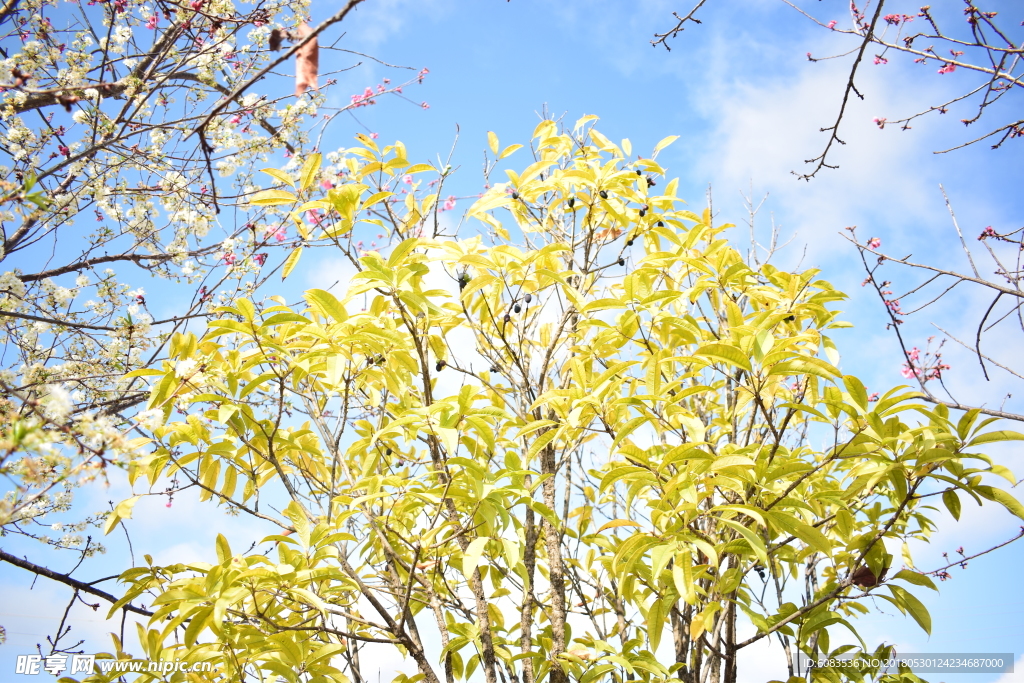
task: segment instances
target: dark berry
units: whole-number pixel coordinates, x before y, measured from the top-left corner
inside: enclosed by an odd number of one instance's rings
[[[447,362],[443,360],[439,360],[436,364],[435,369],[437,370],[435,371],[440,371],[445,367],[446,363]]]
[[[607,199],[608,195],[606,191],[604,190],[600,190],[599,192],[599,196],[603,199]]]
[[[571,209],[574,207],[575,201],[575,197],[570,197],[567,202],[569,208]]]
[[[646,213],[646,209],[642,208],[639,211],[639,217],[644,217]]]
[[[491,372],[500,372],[500,366],[499,368],[496,364],[494,367],[493,365],[490,369]]]
[[[656,183],[652,178],[648,177],[647,179],[647,183],[649,187],[657,185],[656,184]]]
[[[633,239],[629,239],[626,244],[628,246],[632,246],[634,242],[634,240]]]
[[[503,318],[503,321],[507,323],[508,321],[509,323],[511,319],[511,315],[506,313]]]
[[[515,200],[518,200],[519,198],[519,193],[514,191],[512,194],[512,198]]]
[[[620,258],[618,261],[618,265],[620,266],[624,266],[625,265],[625,261],[624,258]]]
[[[521,305],[517,303],[513,306],[513,310],[516,314],[521,312]]]
[[[532,300],[532,294],[528,293],[527,293],[524,298],[524,299],[527,304],[531,302]]]
[[[640,169],[636,169],[635,171],[638,176],[640,176],[642,175],[642,171]]]
[[[795,315],[790,315],[784,320],[789,321],[795,321]]]
[[[657,226],[660,227],[664,227],[664,223],[662,221],[658,221]]]
[[[388,448],[387,450],[386,448],[386,455],[388,456],[392,455],[392,449]]]

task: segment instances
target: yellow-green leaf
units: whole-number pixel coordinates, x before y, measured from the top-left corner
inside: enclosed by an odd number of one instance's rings
[[[285,262],[282,269],[282,280],[286,279],[297,265],[302,254],[303,248],[299,247],[294,249]]]

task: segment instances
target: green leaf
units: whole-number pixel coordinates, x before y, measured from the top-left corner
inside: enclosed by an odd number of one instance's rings
[[[141,499],[141,496],[134,496],[123,501],[117,505],[113,511],[109,514],[104,527],[104,535],[107,535],[119,524],[122,519],[131,519],[133,508],[137,502]]]
[[[840,372],[832,365],[820,359],[808,357],[799,357],[778,363],[772,366],[768,374],[785,376],[796,375],[814,375],[829,380],[840,376]]]
[[[777,525],[788,533],[796,537],[819,552],[829,557],[832,553],[832,546],[825,535],[816,528],[800,521],[791,515],[773,510],[766,513]]]
[[[282,273],[282,280],[286,279],[297,265],[302,254],[303,249],[302,247],[298,247],[292,251],[292,252],[286,260],[283,266]]]
[[[261,172],[266,173],[276,180],[290,186],[294,187],[294,182],[288,174],[280,170],[268,168],[269,169],[262,169]]]
[[[959,520],[961,512],[961,505],[958,494],[952,489],[948,489],[942,495],[942,500],[948,510],[955,520]]]
[[[250,200],[250,204],[261,206],[271,206],[295,203],[299,200],[296,195],[290,192],[282,190],[271,189],[262,191],[254,195]]]
[[[887,588],[891,591],[898,605],[906,610],[929,636],[931,633],[931,616],[921,601],[905,589],[899,586],[891,584],[887,584]]]
[[[664,138],[658,142],[653,151],[652,158],[655,158],[659,152],[671,144],[680,137],[677,135],[671,135]]]
[[[300,189],[304,191],[309,189],[312,185],[321,166],[322,155],[319,153],[313,153],[306,158],[300,173]]]
[[[717,343],[713,343],[701,347],[693,354],[696,356],[709,358],[716,361],[724,362],[750,372],[751,368],[750,360],[736,347],[729,345]]]
[[[308,303],[315,308],[326,317],[333,318],[337,323],[345,320],[349,317],[344,307],[341,303],[334,295],[327,291],[320,289],[311,289],[306,291],[304,296]]]
[[[926,574],[904,569],[895,574],[891,579],[897,579],[904,580],[912,584],[929,588],[938,592],[938,589],[933,582]]]
[[[1024,434],[1007,430],[998,430],[981,434],[973,438],[966,446],[968,447],[988,443],[1013,440],[1024,440]]]
[[[483,553],[490,539],[486,537],[481,537],[473,540],[466,549],[463,554],[462,565],[462,571],[468,580],[472,580],[473,574],[481,562]]]
[[[979,485],[973,488],[979,494],[988,499],[1001,504],[1010,512],[1019,518],[1024,519],[1024,505],[1009,493],[1004,490],[985,485]]]
[[[218,559],[222,564],[228,562],[232,557],[230,546],[228,540],[222,534],[218,534],[216,540],[216,548]]]

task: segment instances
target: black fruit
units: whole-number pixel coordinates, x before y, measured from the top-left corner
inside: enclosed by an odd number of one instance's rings
[[[513,192],[512,194],[512,198],[515,200],[519,200],[519,196],[518,192]]]
[[[443,360],[439,360],[436,364],[435,367],[436,371],[440,371],[445,367],[446,363],[447,362]]]
[[[503,321],[507,323],[508,321],[509,323],[511,319],[511,315],[506,313],[503,318]]]
[[[790,315],[784,320],[789,321],[795,321],[795,315]]]
[[[527,293],[524,298],[524,299],[526,303],[530,303],[532,300],[532,294],[528,293]]]
[[[575,197],[570,197],[567,202],[569,208],[571,209],[574,207],[575,201]]]
[[[624,266],[625,265],[625,261],[624,258],[620,258],[618,261],[618,265],[620,266]]]
[[[599,196],[603,199],[607,199],[608,195],[606,191],[604,190],[600,190],[599,192]]]
[[[638,176],[640,176],[642,175],[642,171],[640,169],[636,169],[635,171]]]
[[[628,246],[632,246],[634,242],[634,240],[633,239],[629,239],[626,244]]]
[[[639,215],[641,218],[645,216],[646,212],[646,210],[645,208],[641,208],[639,211]]]
[[[521,312],[521,305],[517,303],[513,306],[513,310],[516,314]]]
[[[648,177],[646,180],[649,187],[657,185],[656,184],[656,183],[652,178]]]
[[[657,226],[660,227],[664,227],[664,223],[662,221],[658,221]]]
[[[392,449],[388,448],[387,450],[386,448],[386,455],[390,456],[391,454],[392,456]]]
[[[494,367],[493,365],[490,369],[491,372],[500,372],[500,368],[499,367],[495,365]]]

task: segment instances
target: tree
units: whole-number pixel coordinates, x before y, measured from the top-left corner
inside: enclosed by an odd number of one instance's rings
[[[240,553],[219,537],[216,564],[141,565],[121,575],[127,591],[111,613],[145,599],[154,609],[139,637],[149,659],[214,663],[227,680],[367,680],[359,652],[385,646],[413,661],[417,673],[395,681],[461,681],[480,671],[485,681],[734,681],[745,647],[768,637],[786,647],[792,681],[803,680],[801,657],[885,655],[858,636],[853,618],[887,601],[929,631],[929,615],[913,590],[935,587],[929,574],[914,566],[906,541],[928,536],[939,499],[957,517],[962,499],[993,500],[1024,518],[1024,507],[986,476],[1013,476],[977,449],[1024,435],[991,429],[976,409],[953,421],[945,407],[921,404],[902,386],[872,398],[857,377],[842,374],[831,330],[848,326],[830,306],[845,297],[814,271],[795,273],[745,262],[710,215],[685,210],[655,156],[634,161],[628,139],[616,146],[583,118],[570,132],[544,120],[534,132],[530,164],[492,187],[470,210],[485,232],[465,239],[448,238],[436,216],[438,190],[421,202],[413,191],[400,204],[393,193],[417,173],[435,172],[440,186],[449,170],[411,166],[401,142],[381,149],[369,138],[350,152],[348,181],[321,196],[318,155],[309,155],[294,189],[261,191],[254,203],[324,211],[309,234],[333,242],[358,270],[342,293],[311,289],[300,305],[241,297],[220,309],[203,334],[177,334],[160,366],[133,372],[151,383],[148,411],[155,423],[150,453],[130,463],[138,495],[120,504],[106,524],[111,530],[143,495],[160,495],[167,477],[182,477],[208,501],[273,529],[258,549]],[[863,668],[816,668],[815,680],[870,680],[881,674],[867,662]],[[389,251],[359,250],[354,241],[367,224],[388,231]],[[519,150],[490,136],[491,150],[500,160]],[[742,618],[757,627],[751,638],[736,635]],[[881,680],[920,681],[905,670]],[[116,642],[112,658],[128,657]]]
[[[836,54],[822,57],[806,53],[810,62],[846,57],[851,65],[835,122],[820,131],[829,135],[821,154],[807,161],[811,170],[793,173],[808,182],[822,170],[839,168],[828,156],[845,144],[839,133],[851,97],[865,98],[855,85],[859,69],[869,60],[880,67],[893,58],[911,59],[922,67],[937,67],[930,78],[950,78],[959,70],[963,90],[945,101],[921,105],[920,111],[895,118],[875,117],[879,129],[896,126],[907,132],[918,117],[944,114],[958,109],[965,112],[958,122],[969,128],[985,117],[1003,116],[984,135],[964,137],[951,133],[949,147],[935,152],[942,155],[985,141],[995,150],[1024,134],[1024,121],[1017,118],[1019,110],[1005,105],[1021,94],[1024,47],[1018,26],[994,10],[995,4],[964,0],[960,13],[950,4],[914,9],[908,4],[882,0],[850,5],[848,22],[822,18],[818,7],[805,9],[788,0],[783,0],[806,18],[837,36]],[[982,349],[982,338],[996,327],[1016,323],[1024,332],[1024,319],[1021,314],[1022,230],[987,227],[978,235],[993,265],[992,273],[978,269],[947,197],[946,204],[970,267],[970,273],[879,252],[881,239],[858,240],[852,232],[850,238],[860,253],[869,283],[882,301],[901,350],[904,376],[915,380],[929,402],[961,410],[979,409],[985,414],[1024,422],[1024,414],[1005,410],[1003,396],[977,405],[955,397],[941,382],[943,370],[948,370],[940,349],[948,340],[971,351],[978,358],[981,380],[990,381],[989,370],[1003,371],[1020,380],[1022,370],[1012,365],[1013,360],[988,357]],[[906,318],[900,303],[912,312],[928,308],[957,286],[978,288],[993,299],[991,305],[962,331],[939,329],[945,339],[933,345],[931,339],[924,353],[905,338],[899,327]],[[674,12],[676,23],[669,30],[655,35],[651,44],[671,49],[669,43],[691,23],[701,24],[696,15],[708,0],[699,0],[685,16]],[[898,291],[889,276],[883,279],[877,269],[886,263],[905,266],[914,281]],[[941,383],[942,391],[931,389],[927,382]]]
[[[59,10],[43,0],[25,0],[0,7],[0,56],[0,158],[0,329],[5,347],[0,376],[1,473],[11,485],[0,502],[0,529],[88,555],[103,550],[86,532],[105,518],[104,510],[67,524],[54,537],[44,516],[70,508],[75,487],[104,475],[109,466],[125,465],[137,446],[130,431],[147,394],[138,379],[123,380],[124,375],[164,357],[170,336],[207,317],[216,304],[257,291],[303,237],[247,200],[256,190],[257,170],[281,155],[295,157],[319,145],[323,131],[340,113],[367,106],[425,77],[425,69],[401,84],[387,80],[354,97],[347,107],[325,108],[326,94],[336,72],[318,74],[327,82],[317,89],[316,57],[319,49],[351,55],[333,45],[318,47],[318,36],[347,17],[363,0],[347,0],[331,17],[310,28],[307,2],[237,4],[220,0],[148,3],[126,0],[81,3]],[[288,78],[274,71],[294,56],[299,60],[295,96],[273,97],[259,90]],[[325,167],[321,182],[337,182],[346,169]],[[36,572],[41,567],[3,552],[0,557]],[[297,173],[297,166],[278,171],[278,183]]]

